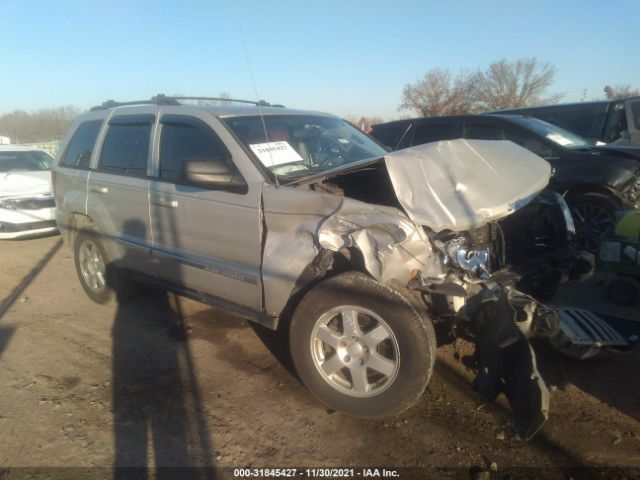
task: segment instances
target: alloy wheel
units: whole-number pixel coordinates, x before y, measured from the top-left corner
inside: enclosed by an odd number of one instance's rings
[[[592,203],[581,203],[573,206],[572,211],[576,227],[576,235],[581,247],[590,252],[596,252],[598,239],[612,227],[614,222],[614,217],[609,210],[599,205]]]
[[[92,291],[98,293],[104,290],[106,286],[106,270],[104,261],[100,250],[96,243],[90,240],[84,240],[79,249],[79,260],[80,268],[84,282]]]
[[[346,305],[333,308],[322,315],[317,321],[312,332],[310,345],[313,361],[322,378],[338,391],[354,397],[366,397],[380,394],[390,386],[397,376],[400,364],[400,356],[398,342],[391,328],[379,315],[367,309],[358,306]]]

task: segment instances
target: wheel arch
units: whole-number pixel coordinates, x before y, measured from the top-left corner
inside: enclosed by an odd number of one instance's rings
[[[109,258],[107,260],[110,262],[114,261],[120,258],[124,255],[124,249],[112,238],[105,237],[98,231],[97,224],[92,217],[82,213],[74,212],[69,216],[69,227],[67,230],[65,241],[67,241],[72,250],[79,233],[83,231],[88,231],[96,235],[100,236],[103,245]]]
[[[361,273],[373,278],[373,276],[366,270],[363,253],[357,247],[351,247],[337,251],[326,249],[321,249],[311,262],[307,265],[299,276],[291,293],[287,301],[278,316],[278,328],[288,329],[289,322],[298,305],[307,293],[317,285],[323,281],[341,274],[352,271]]]
[[[567,189],[563,192],[563,196],[569,204],[580,196],[587,194],[597,194],[605,196],[622,205],[622,200],[618,192],[611,186],[604,184],[581,184]]]

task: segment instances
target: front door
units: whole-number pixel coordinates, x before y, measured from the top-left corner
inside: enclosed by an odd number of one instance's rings
[[[157,262],[158,275],[163,279],[199,292],[203,292],[259,311],[262,305],[260,272],[261,252],[260,203],[262,184],[249,183],[242,189],[190,184],[183,179],[181,171],[186,160],[222,159],[235,169],[233,158],[204,114],[199,118],[195,115],[165,115],[160,118],[160,135],[157,179],[150,184],[150,213],[153,236],[153,252]]]

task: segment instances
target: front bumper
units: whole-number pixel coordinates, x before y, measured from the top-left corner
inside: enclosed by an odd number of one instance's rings
[[[34,210],[20,209],[0,209],[0,239],[14,239],[40,235],[56,231],[57,229],[55,218],[55,208],[43,208]]]

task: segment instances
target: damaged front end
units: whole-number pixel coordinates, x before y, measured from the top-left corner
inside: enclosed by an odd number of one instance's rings
[[[552,170],[545,160],[510,142],[456,140],[429,144],[389,154],[383,158],[346,166],[288,184],[297,187],[280,196],[277,187],[266,186],[263,195],[266,237],[263,258],[263,282],[266,313],[276,316],[287,309],[290,302],[320,279],[342,269],[360,269],[381,283],[398,285],[437,322],[448,319],[472,332],[479,372],[473,386],[484,397],[491,400],[504,391],[513,411],[516,434],[523,439],[531,438],[547,418],[549,400],[547,388],[537,370],[535,355],[528,340],[532,335],[551,336],[559,330],[557,317],[533,297],[547,297],[559,282],[588,276],[593,268],[592,258],[570,248],[571,217],[555,194],[540,194],[547,184]],[[511,249],[520,235],[523,247]],[[542,226],[532,234],[526,229]],[[518,223],[518,211],[525,212]]]

